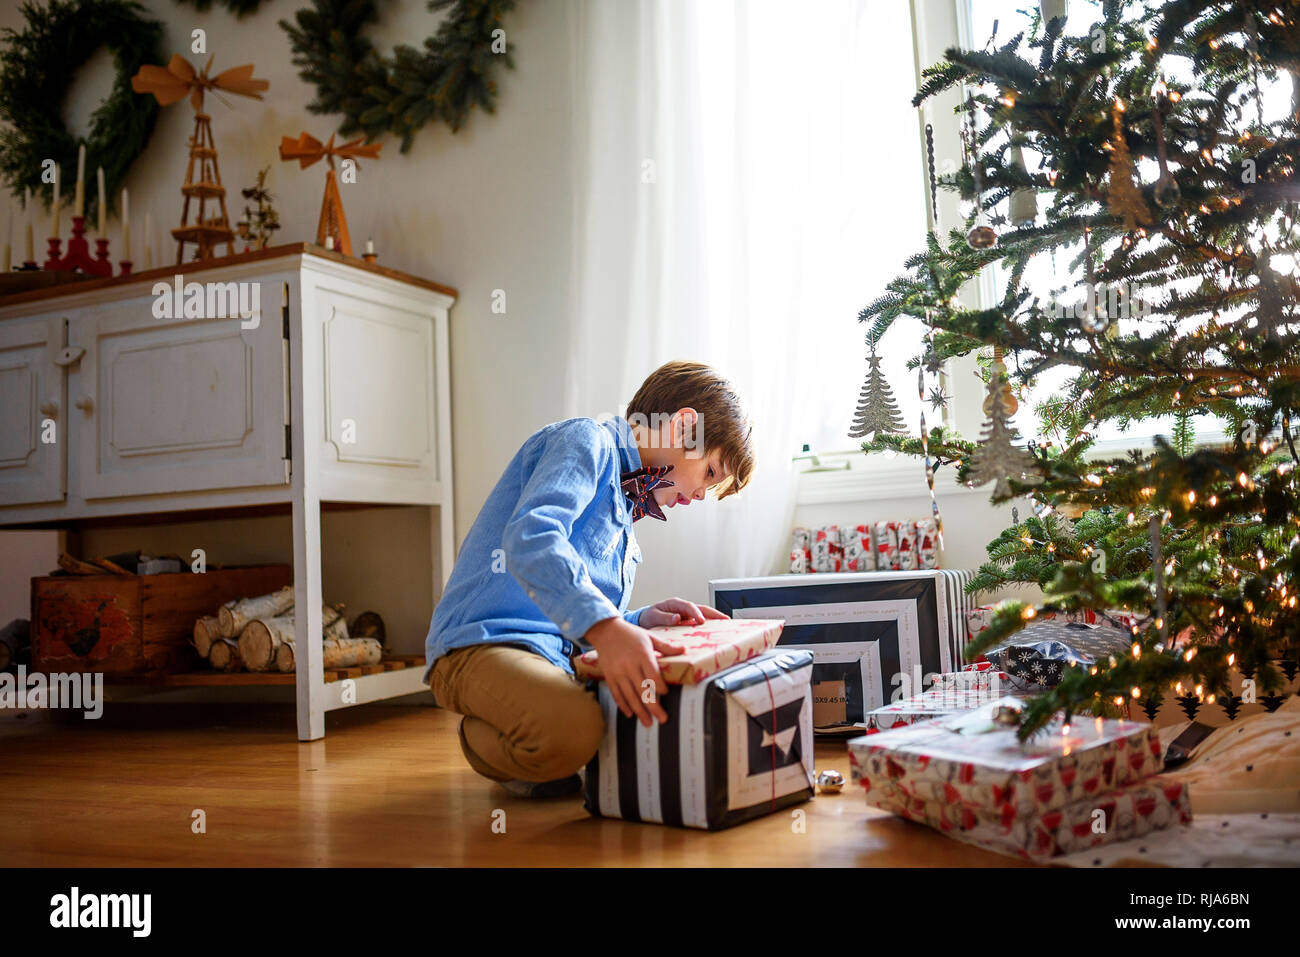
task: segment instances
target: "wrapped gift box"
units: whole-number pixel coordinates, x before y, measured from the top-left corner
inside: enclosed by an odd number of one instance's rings
[[[814,652],[814,727],[819,731],[841,732],[866,730],[866,713],[887,704],[896,689],[915,694],[926,686],[926,676],[958,669],[965,637],[963,626],[970,605],[964,590],[973,573],[967,570],[929,570],[777,576],[710,581],[710,604],[737,618],[784,619],[779,648],[805,648]]]
[[[682,655],[661,656],[657,661],[666,682],[672,684],[694,684],[713,674],[754,657],[776,645],[784,623],[780,620],[738,619],[710,619],[698,625],[656,627],[649,629],[662,638],[685,646],[686,650]],[[574,658],[575,672],[579,678],[602,679],[598,651],[590,650]]]
[[[872,734],[974,709],[1007,695],[1018,696],[1011,679],[1006,673],[994,670],[956,672],[937,675],[931,688],[920,694],[910,696],[867,713],[867,733]]]
[[[1042,859],[1136,838],[1155,830],[1192,822],[1188,788],[1179,781],[1156,777],[1028,818],[1003,820],[991,814],[964,806],[910,798],[876,800],[874,805],[902,817],[928,825],[952,837],[992,850],[1032,859]]]
[[[585,806],[591,815],[716,830],[758,817],[811,798],[814,789],[811,684],[813,655],[806,651],[773,651],[705,678],[700,684],[675,686],[659,701],[668,715],[668,723],[644,728],[636,718],[623,716],[603,682],[597,691],[606,719],[606,731],[598,752],[585,769]]]
[[[1051,689],[1061,682],[1067,668],[1088,666],[1111,655],[1121,656],[1127,653],[1133,641],[1131,633],[1104,622],[1095,624],[1056,619],[1033,622],[1005,641],[986,649],[983,654],[986,660],[1026,686]]]
[[[1078,717],[1066,728],[1058,717],[1027,742],[1018,741],[1015,728],[996,725],[991,717],[996,706],[1019,708],[1022,702],[1009,695],[973,710],[849,740],[851,775],[873,805],[879,797],[897,803],[909,799],[940,802],[996,812],[999,818],[1029,818],[1139,781],[1162,769],[1162,750],[1157,733],[1149,723]]]
[[[1007,695],[1007,687],[996,688],[932,689],[869,712],[867,716],[867,733],[872,734],[929,721],[940,717],[972,710],[999,698]]]
[[[1082,609],[1077,611],[1061,612],[1039,612],[1035,618],[1035,622],[1057,621],[1064,622],[1076,622],[1089,625],[1106,624],[1108,619],[1092,609]],[[968,609],[965,617],[967,641],[973,640],[988,627],[998,607],[998,604],[985,604]],[[1138,622],[1137,616],[1129,611],[1112,609],[1106,614],[1120,627],[1127,629]],[[979,660],[984,660],[982,654]]]

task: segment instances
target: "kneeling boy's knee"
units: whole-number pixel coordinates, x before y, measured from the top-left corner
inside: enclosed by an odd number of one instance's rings
[[[593,695],[584,693],[565,700],[538,717],[536,738],[531,747],[517,757],[521,763],[527,764],[539,780],[549,780],[567,776],[574,773],[588,762],[598,749],[604,732],[604,716],[600,706]]]

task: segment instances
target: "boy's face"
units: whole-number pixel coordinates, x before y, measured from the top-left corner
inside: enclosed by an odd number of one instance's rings
[[[661,508],[684,506],[704,498],[706,493],[729,475],[717,449],[704,451],[702,438],[706,430],[696,428],[699,416],[693,408],[682,408],[660,423],[652,423],[650,428],[637,429],[638,448],[643,464],[648,467],[673,466],[666,479],[675,483],[670,487],[659,486],[652,493]]]

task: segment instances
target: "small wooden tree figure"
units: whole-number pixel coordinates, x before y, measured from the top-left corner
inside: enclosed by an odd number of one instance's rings
[[[876,354],[876,341],[869,336],[867,340],[870,347],[868,375],[860,394],[860,399],[849,436],[857,439],[876,432],[902,433],[905,429],[904,422],[889,385],[880,369],[880,360]]]
[[[359,158],[377,159],[382,144],[376,143],[363,145],[364,137],[359,137],[335,147],[335,134],[324,144],[304,131],[297,140],[286,136],[281,139],[280,156],[284,161],[298,160],[303,170],[323,158],[327,159],[328,167],[316,241],[318,245],[326,246],[326,237],[332,238],[334,249],[348,256],[352,256],[352,246],[334,168],[334,157],[338,156],[359,166]]]
[[[280,228],[278,214],[271,202],[273,196],[266,188],[265,182],[270,169],[269,165],[258,172],[256,186],[241,189],[242,197],[255,201],[258,207],[254,211],[246,204],[244,208],[244,217],[237,225],[239,237],[247,242],[255,243],[255,250],[265,249],[272,233]]]
[[[1010,420],[1017,405],[1008,383],[1002,381],[1003,369],[1000,350],[996,350],[995,362],[987,386],[984,409],[990,420],[982,427],[980,443],[971,456],[969,482],[975,487],[995,481],[994,496],[998,498],[1011,498],[1009,479],[1035,484],[1042,481],[1042,476],[1038,473],[1033,456],[1019,446],[1017,432]]]
[[[145,64],[132,79],[132,89],[138,93],[153,94],[162,106],[178,102],[188,94],[195,113],[195,127],[189,142],[189,160],[182,192],[185,197],[180,227],[171,231],[177,242],[177,265],[182,264],[185,242],[196,244],[195,260],[211,259],[216,246],[225,242],[228,254],[234,254],[234,231],[230,226],[211,128],[211,117],[203,111],[204,92],[208,89],[219,90],[259,99],[269,85],[267,81],[253,78],[254,65],[248,64],[232,68],[212,77],[208,75],[212,58],[200,73],[183,57],[174,55],[166,68]],[[189,222],[190,201],[198,199],[197,221],[192,226]],[[217,200],[219,215],[205,216],[208,200]]]

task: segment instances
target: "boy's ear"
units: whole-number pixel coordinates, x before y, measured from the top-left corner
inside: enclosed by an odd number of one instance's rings
[[[689,407],[685,407],[675,412],[673,418],[673,430],[672,439],[675,447],[684,451],[688,457],[699,457],[702,453],[700,447],[699,416],[696,410]]]

